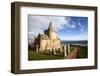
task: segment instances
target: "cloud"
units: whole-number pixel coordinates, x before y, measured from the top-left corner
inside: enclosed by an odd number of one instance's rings
[[[72,29],[76,28],[77,24],[76,26],[76,22],[75,22],[70,18],[72,17],[69,17],[65,20],[67,21],[65,25],[66,27]]]
[[[80,31],[83,32],[87,29],[86,26],[84,26],[84,25],[80,27]]]
[[[76,28],[76,25],[72,25],[71,28]]]
[[[55,31],[57,32],[59,30],[65,28],[62,26],[65,26],[63,25],[67,23],[67,20],[65,20],[65,17],[61,17],[51,16],[39,16],[29,15],[28,20],[29,18],[28,22],[29,21],[28,23],[29,27],[29,33],[31,33],[37,35],[39,33],[43,33],[43,31],[47,29],[51,20],[52,24],[52,25]]]
[[[77,24],[81,27],[82,25],[80,22],[80,20]]]
[[[83,23],[79,22],[77,23],[80,28],[80,31],[83,32],[86,28],[87,27],[81,24]]]
[[[48,29],[49,23],[52,22],[52,25],[55,32],[57,32],[58,36],[61,36],[59,38],[62,40],[82,40],[83,38],[83,40],[87,39],[87,33],[86,29],[87,27],[83,25],[83,23],[79,21],[81,20],[76,21],[74,20],[70,17],[55,16],[43,16],[29,15],[28,18],[28,30],[29,30],[28,34],[32,36],[28,36],[31,38],[33,38],[33,36],[36,36],[40,33],[42,33],[43,35],[44,31],[44,30]],[[63,30],[62,33],[62,35],[59,35],[59,31],[62,30]],[[75,35],[73,35],[74,32]],[[67,35],[70,34],[70,36]],[[77,16],[76,19],[78,18]],[[64,31],[64,36],[63,34]],[[80,33],[82,34],[79,34]]]
[[[84,28],[81,28],[80,30],[81,32],[84,31]]]
[[[63,41],[66,40],[75,40],[73,41],[77,40],[75,41],[80,40],[88,40],[88,36],[87,32],[83,32],[83,33],[75,35],[67,36],[64,35],[59,38]]]

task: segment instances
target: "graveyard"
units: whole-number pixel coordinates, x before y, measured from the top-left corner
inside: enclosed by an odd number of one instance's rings
[[[36,52],[36,50],[29,50],[28,54],[29,56],[28,55],[28,60],[49,60],[62,59],[76,59],[83,58],[87,58],[87,53],[88,55],[87,51],[87,47],[78,47],[78,49],[75,45],[74,47],[68,45],[67,47],[63,47],[63,51],[58,51],[60,50],[56,51],[58,50],[54,51],[53,50],[51,51],[47,50],[49,51],[45,50],[47,51],[38,52],[40,51]],[[69,46],[69,47],[68,48],[68,46]]]

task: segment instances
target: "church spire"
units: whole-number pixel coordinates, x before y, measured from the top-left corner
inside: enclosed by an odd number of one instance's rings
[[[48,29],[48,30],[53,31],[52,22],[50,22]]]

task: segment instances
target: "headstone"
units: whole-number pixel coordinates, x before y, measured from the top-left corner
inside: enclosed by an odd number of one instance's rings
[[[68,54],[70,54],[70,44],[68,44]]]
[[[50,53],[52,51],[51,47],[50,49]]]
[[[54,55],[56,55],[56,51],[54,47],[53,49]]]
[[[38,47],[38,45],[36,45],[36,52],[38,53],[39,52]]]
[[[64,45],[64,56],[66,57],[67,56],[67,52],[66,45]]]

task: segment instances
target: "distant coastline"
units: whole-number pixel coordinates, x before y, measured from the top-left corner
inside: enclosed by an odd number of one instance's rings
[[[60,42],[62,43],[60,44],[65,45],[69,44],[74,45],[78,45],[83,46],[87,46],[88,42],[88,40],[84,40],[74,41],[66,41],[68,40],[64,41],[66,40]]]

